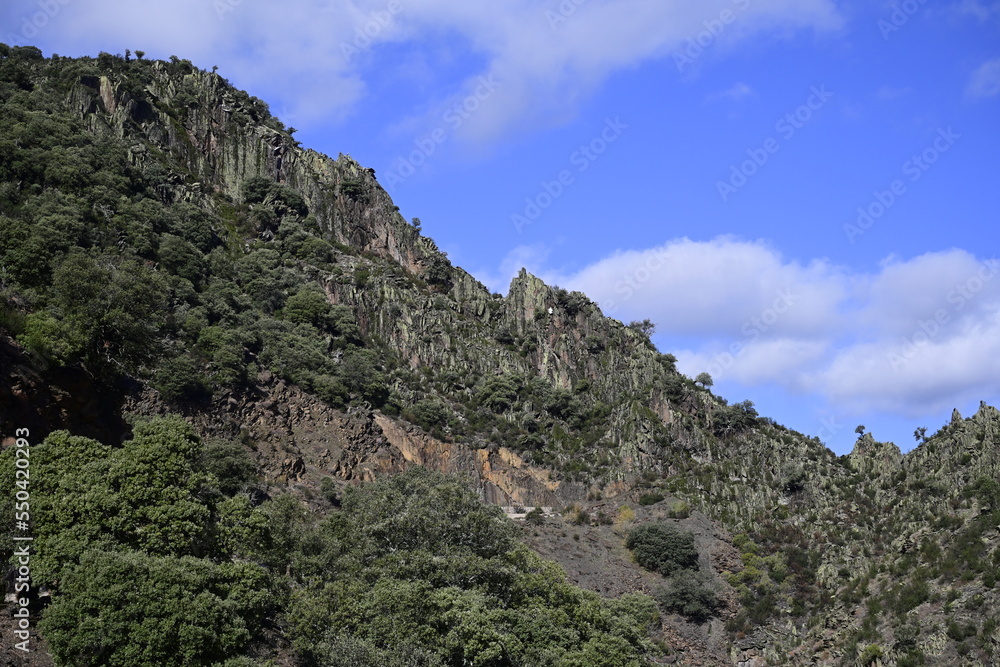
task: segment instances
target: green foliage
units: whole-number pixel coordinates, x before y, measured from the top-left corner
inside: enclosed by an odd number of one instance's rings
[[[272,612],[275,598],[271,576],[261,567],[246,561],[230,562],[226,541],[252,546],[262,533],[253,530],[253,514],[244,497],[232,507],[218,506],[216,489],[248,471],[230,444],[213,443],[205,450],[189,425],[179,418],[163,418],[134,424],[132,439],[118,449],[59,430],[32,448],[32,507],[36,552],[32,562],[33,581],[55,588],[53,599],[39,626],[60,664],[155,665],[209,664],[242,653]],[[0,478],[13,484],[9,449],[2,454]],[[245,528],[236,532],[240,501]],[[220,483],[208,469],[230,474]]]
[[[170,418],[136,424],[131,440],[121,449],[113,450],[95,441],[70,435],[64,431],[56,432],[34,447],[32,462],[36,480],[33,484],[33,516],[37,522],[36,539],[40,555],[36,561],[34,571],[40,582],[58,579],[61,568],[79,560],[84,552],[101,544],[114,543],[120,548],[135,549],[158,555],[197,555],[206,547],[211,509],[202,499],[213,478],[195,469],[202,445],[189,426],[180,419]]]
[[[317,289],[303,289],[289,297],[285,304],[284,313],[284,318],[293,323],[300,323],[311,324],[321,331],[330,328],[333,323],[333,315],[331,307],[323,293]]]
[[[388,648],[379,648],[375,642],[367,641],[348,635],[334,635],[320,643],[315,650],[316,664],[321,667],[443,667],[441,660],[431,652],[411,645],[396,646]]]
[[[639,500],[639,505],[647,506],[655,504],[662,501],[665,498],[662,494],[654,492],[648,492],[640,495]]]
[[[211,475],[216,479],[219,490],[226,495],[232,495],[254,485],[258,480],[258,471],[257,466],[245,448],[240,444],[224,440],[208,440],[204,445],[198,467]]]
[[[866,667],[874,663],[884,657],[884,651],[878,644],[870,644],[862,651],[858,659],[859,663],[860,664]]]
[[[259,626],[254,621],[264,603],[252,592],[265,584],[263,572],[252,566],[214,565],[207,561],[189,557],[152,557],[141,553],[91,550],[83,554],[79,563],[67,569],[60,582],[59,592],[39,625],[47,640],[57,661],[64,664],[97,664],[124,667],[144,665],[181,666],[211,663],[242,651]]]
[[[489,557],[504,553],[513,548],[515,528],[498,507],[485,505],[460,482],[422,468],[415,467],[380,484],[349,488],[343,500],[344,511],[364,518],[364,525],[359,527],[358,539],[367,544],[373,554],[387,555],[399,550],[421,549],[440,554],[450,545],[468,550],[478,556]]]
[[[744,432],[753,426],[756,422],[758,414],[751,401],[747,400],[730,406],[721,406],[713,416],[713,430],[719,437],[732,436]]]
[[[304,216],[309,213],[304,200],[297,192],[286,186],[272,181],[263,177],[253,177],[244,182],[243,187],[244,201],[249,204],[260,204],[270,207],[279,218],[289,214]]]
[[[650,337],[654,334],[656,325],[648,319],[645,319],[641,321],[632,321],[627,326],[631,329],[637,332],[642,336],[648,339]]]
[[[626,540],[626,546],[631,550],[637,562],[647,569],[669,576],[679,570],[697,568],[698,554],[695,548],[693,534],[682,531],[671,525],[658,523],[640,525],[629,533]]]
[[[168,358],[161,363],[155,374],[152,384],[160,393],[162,398],[167,401],[173,402],[186,400],[196,402],[203,401],[210,393],[204,376],[198,366],[197,362],[189,356],[184,354]]]
[[[16,305],[7,299],[6,295],[0,293],[0,331],[7,333],[8,335],[17,336],[21,334],[24,330],[26,317],[24,315]]]
[[[451,285],[452,266],[444,253],[439,252],[431,257],[425,270],[422,275],[424,280],[429,284],[447,288]]]
[[[308,584],[294,590],[289,614],[295,645],[303,656],[317,664],[482,665],[640,665],[647,629],[656,619],[655,602],[644,596],[628,596],[609,602],[569,585],[559,568],[542,560],[518,543],[516,528],[497,507],[486,506],[460,481],[416,467],[401,475],[346,491],[340,513],[285,544],[294,550],[292,570],[301,573]],[[321,575],[319,580],[304,576],[313,571]],[[295,520],[283,519],[284,525],[301,525]]]
[[[892,604],[892,609],[897,615],[901,617],[910,611],[928,600],[930,596],[929,588],[927,582],[921,579],[901,586]]]
[[[677,613],[695,622],[703,622],[713,615],[719,604],[716,594],[709,581],[708,577],[690,570],[680,570],[673,575],[665,588],[661,589],[656,597],[658,602],[667,610]]]
[[[571,292],[555,286],[553,289],[558,306],[565,311],[568,316],[573,317],[583,310],[587,306],[592,303],[583,293],[576,291]]]
[[[674,500],[671,504],[668,510],[668,517],[676,519],[685,519],[689,517],[691,511],[690,506],[687,502],[680,500]]]
[[[22,331],[18,338],[19,342],[46,364],[68,365],[82,356],[87,342],[82,332],[47,312],[42,311],[29,314],[24,320]]]
[[[158,352],[158,334],[164,323],[166,312],[166,288],[162,277],[134,259],[79,252],[74,252],[57,268],[53,276],[51,314],[30,317],[22,339],[25,345],[40,355],[65,364],[78,358],[98,368],[113,371],[133,372],[153,359]]]
[[[552,389],[544,405],[545,410],[555,418],[570,422],[579,418],[584,410],[578,397],[571,390],[557,389]]]
[[[340,184],[340,190],[346,198],[356,201],[362,201],[365,197],[365,190],[364,186],[361,182],[351,179],[345,179]]]
[[[519,384],[514,376],[506,375],[493,376],[484,384],[479,396],[479,402],[484,409],[497,413],[503,413],[510,409],[518,399]]]
[[[972,622],[964,623],[959,622],[954,619],[950,619],[946,627],[946,633],[949,638],[957,642],[960,642],[965,639],[976,635],[978,630],[976,624]]]

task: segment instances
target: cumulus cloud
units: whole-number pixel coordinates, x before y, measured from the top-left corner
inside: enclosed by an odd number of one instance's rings
[[[523,265],[550,283],[585,292],[609,315],[625,321],[648,318],[656,322],[659,344],[678,357],[678,369],[692,376],[706,370],[715,377],[747,386],[777,386],[794,394],[818,396],[834,410],[861,412],[874,409],[906,417],[916,417],[949,408],[965,400],[1000,394],[1000,260],[978,258],[963,250],[947,250],[905,259],[890,256],[868,273],[817,260],[805,264],[786,258],[766,243],[721,236],[708,242],[681,238],[647,250],[619,250],[579,270],[569,273],[549,268],[550,252],[538,247],[522,247],[511,253],[494,279],[509,278]]]
[[[1000,309],[973,322],[937,325],[929,318],[906,335],[842,348],[826,366],[810,377],[811,386],[839,404],[851,409],[876,409],[910,418],[947,409],[965,401],[994,396],[1000,393]]]
[[[843,22],[831,0],[710,0],[697,4],[671,0],[591,0],[587,2],[516,0],[500,3],[472,3],[461,0],[346,0],[334,3],[323,0],[297,0],[281,3],[245,0],[179,0],[169,3],[138,4],[124,0],[93,0],[62,5],[58,15],[46,24],[44,36],[65,51],[88,52],[142,48],[152,55],[178,54],[204,66],[219,65],[224,74],[259,96],[282,96],[298,123],[336,120],[350,112],[364,95],[371,54],[388,44],[405,42],[418,53],[451,48],[455,61],[471,63],[465,83],[402,122],[403,126],[434,128],[445,110],[472,95],[482,76],[493,76],[503,86],[456,130],[456,136],[475,142],[492,142],[515,131],[560,123],[574,114],[578,103],[614,71],[668,55],[699,35],[728,11],[735,18],[713,33],[704,50],[718,46],[719,51],[761,31],[838,28]],[[14,0],[8,12],[29,17],[38,7],[29,0]]]
[[[679,239],[651,249],[620,251],[562,279],[566,286],[589,293],[612,317],[637,317],[639,312],[654,312],[660,317],[660,333],[674,335],[739,336],[752,329],[766,328],[774,334],[816,333],[838,328],[836,307],[849,287],[841,270],[822,260],[805,265],[784,261],[778,252],[764,243],[744,241],[731,237],[722,237],[706,242]]]

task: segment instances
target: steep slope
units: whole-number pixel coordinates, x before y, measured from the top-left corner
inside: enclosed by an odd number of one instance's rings
[[[404,220],[371,171],[344,154],[335,159],[301,147],[263,103],[184,60],[45,59],[35,50],[2,48],[0,67],[5,124],[0,139],[0,263],[4,297],[0,317],[9,388],[0,388],[3,434],[29,421],[37,438],[60,427],[116,446],[129,436],[122,414],[184,414],[202,436],[239,440],[249,448],[273,495],[288,488],[326,512],[323,485],[372,481],[419,464],[468,477],[494,505],[573,507],[565,519],[544,523],[531,543],[558,545],[569,521],[598,540],[623,540],[628,520],[609,533],[601,519],[652,502],[648,519],[687,513],[667,508],[694,507],[704,569],[731,604],[717,614],[712,639],[678,616],[667,616],[667,630],[700,641],[704,660],[718,660],[721,631],[731,660],[745,664],[850,664],[862,662],[951,664],[960,658],[985,664],[997,656],[997,540],[998,414],[986,405],[968,421],[959,417],[908,455],[865,434],[850,457],[837,457],[819,442],[760,417],[749,402],[730,404],[676,372],[673,356],[656,351],[641,324],[626,325],[606,317],[584,295],[549,286],[522,270],[505,296],[492,294]],[[596,585],[606,577],[565,564],[578,583]],[[736,546],[741,559],[716,558]]]

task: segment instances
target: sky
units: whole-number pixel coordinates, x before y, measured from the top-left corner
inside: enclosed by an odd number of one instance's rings
[[[716,393],[732,401],[752,400],[761,414],[822,441],[841,455],[852,450],[858,425],[908,451],[918,426],[933,434],[957,410],[969,417],[982,402],[1000,405],[1000,273],[997,200],[1000,146],[1000,3],[996,0],[904,0],[900,2],[817,0],[514,0],[483,3],[453,0],[179,0],[139,3],[122,0],[8,0],[0,10],[0,41],[72,56],[142,50],[152,59],[176,55],[219,73],[266,102],[304,145],[334,156],[344,152],[375,171],[406,217],[415,218],[455,263],[501,294],[522,265],[551,284],[585,292],[612,318],[655,322],[654,342],[689,376],[710,372]]]

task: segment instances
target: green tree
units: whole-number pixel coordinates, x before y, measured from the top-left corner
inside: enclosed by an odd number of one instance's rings
[[[676,572],[670,579],[666,587],[660,590],[656,597],[664,609],[675,612],[695,622],[703,622],[713,615],[719,605],[717,597],[707,578],[700,573],[685,569]]]
[[[85,553],[78,564],[67,570],[60,583],[59,591],[39,624],[58,663],[78,665],[106,665],[114,667],[184,667],[197,664],[209,664],[243,652],[257,627],[246,617],[254,618],[253,609],[262,602],[245,594],[264,587],[265,579],[260,571],[233,572],[196,558],[154,557],[142,553],[93,550]]]
[[[626,326],[648,339],[655,333],[656,325],[650,319],[645,319],[641,321],[632,321]]]
[[[333,323],[331,307],[324,294],[319,289],[311,288],[306,288],[295,293],[286,300],[284,311],[284,318],[291,322],[311,324],[320,330],[329,329]]]
[[[161,363],[155,374],[152,384],[160,393],[162,398],[167,401],[187,401],[200,402],[211,395],[203,375],[196,362],[188,355],[182,353],[167,359]]]
[[[166,287],[161,275],[151,270],[136,259],[78,251],[71,253],[55,272],[53,278],[53,312],[60,314],[67,331],[73,331],[69,339],[81,341],[81,356],[85,362],[110,371],[132,373],[153,360],[159,352],[159,341],[167,310]],[[56,339],[49,343],[50,348],[62,344]]]
[[[223,440],[214,439],[206,441],[196,467],[211,474],[217,481],[219,490],[230,496],[255,484],[259,479],[258,469],[256,464],[244,446],[234,442]]]
[[[627,536],[626,545],[633,553],[636,560],[642,567],[668,576],[679,570],[697,568],[698,553],[695,547],[693,533],[682,531],[673,526],[661,523],[643,524],[632,530]]]

